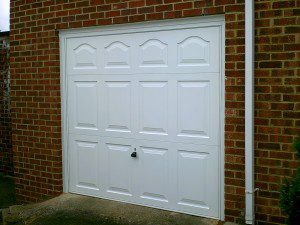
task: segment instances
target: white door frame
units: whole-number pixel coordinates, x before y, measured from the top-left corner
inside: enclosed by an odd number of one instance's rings
[[[68,138],[67,101],[68,103],[67,94],[66,67],[67,38],[75,37],[94,36],[108,34],[133,33],[135,29],[139,29],[135,32],[166,30],[171,28],[176,29],[180,28],[206,27],[216,26],[220,27],[220,47],[221,45],[220,54],[220,73],[221,77],[220,82],[220,138],[220,152],[219,163],[220,167],[219,196],[220,200],[219,211],[219,219],[224,221],[225,215],[225,150],[224,152],[225,144],[225,19],[224,15],[216,15],[214,16],[196,17],[190,18],[176,19],[157,21],[145,22],[141,22],[130,24],[112,25],[82,28],[59,30],[60,48],[60,76],[61,98],[61,111],[62,133],[62,142],[63,184],[63,192],[69,192],[69,172],[68,149]]]

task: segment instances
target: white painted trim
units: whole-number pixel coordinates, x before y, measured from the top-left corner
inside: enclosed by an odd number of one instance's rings
[[[68,132],[67,109],[67,97],[66,64],[66,59],[67,39],[75,37],[96,36],[115,34],[133,33],[149,31],[156,31],[178,29],[190,29],[200,27],[210,27],[215,26],[220,27],[221,39],[221,47],[220,51],[221,55],[220,59],[220,91],[220,155],[219,159],[220,171],[220,184],[219,189],[220,205],[219,207],[220,211],[218,219],[223,220],[225,219],[225,20],[224,15],[217,15],[213,16],[197,17],[190,18],[176,19],[160,21],[142,22],[131,24],[113,25],[71,29],[59,31],[60,41],[60,68],[61,90],[62,135],[63,186],[63,192],[69,192],[69,173],[68,150]]]
[[[60,79],[61,101],[61,119],[62,129],[61,127],[62,133],[62,166],[63,172],[62,176],[63,180],[63,192],[68,192],[69,188],[69,172],[68,153],[67,148],[68,150],[68,135],[67,112],[67,85],[65,71],[66,66],[65,65],[66,61],[65,60],[66,54],[65,56],[67,46],[66,39],[63,35],[60,35]]]
[[[221,36],[221,42],[220,46],[222,46],[221,50],[220,65],[221,78],[220,79],[220,88],[221,92],[220,99],[220,145],[221,149],[220,154],[220,220],[225,221],[225,21],[224,19],[221,23],[221,33],[220,38]]]
[[[245,5],[245,194],[245,203],[246,201],[245,218],[246,224],[254,224],[255,219],[254,198],[254,2],[251,0],[246,0]]]

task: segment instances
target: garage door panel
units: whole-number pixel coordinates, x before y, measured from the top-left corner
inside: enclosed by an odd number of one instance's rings
[[[132,196],[132,177],[130,172],[132,167],[132,160],[130,157],[130,155],[133,150],[132,146],[127,143],[125,144],[118,142],[117,143],[112,140],[105,143],[105,148],[107,152],[107,158],[108,166],[107,170],[108,176],[108,183],[107,192],[111,194],[118,195]]]
[[[178,199],[177,204],[179,208],[185,211],[197,211],[209,215],[218,215],[218,204],[216,204],[218,197],[218,156],[217,147],[213,147],[190,145],[180,145],[176,148],[178,149],[177,156],[178,189],[177,198]]]
[[[218,120],[220,107],[219,102],[220,93],[219,88],[219,78],[217,73],[204,73],[199,75],[191,74],[185,74],[176,76],[176,87],[174,87],[177,96],[176,103],[176,113],[174,113],[176,124],[176,135],[175,139],[179,142],[213,145],[219,145],[220,125],[219,120]]]
[[[72,192],[79,193],[91,194],[93,195],[97,194],[100,188],[99,182],[100,180],[99,166],[100,146],[98,139],[85,136],[75,136],[71,135],[70,138],[70,188]]]
[[[177,60],[176,65],[178,72],[219,72],[220,68],[220,59],[219,55],[220,49],[220,31],[218,27],[212,27],[208,28],[202,28],[192,29],[181,31],[176,31],[177,56]]]
[[[170,34],[168,31],[161,31],[157,32],[150,32],[146,34],[144,33],[137,34],[136,40],[137,46],[136,52],[137,54],[137,60],[138,64],[136,66],[136,73],[149,73],[153,74],[162,73],[167,73],[171,71],[171,65],[174,60],[174,56],[172,56],[174,50],[169,46],[172,46],[171,39],[169,38]]]
[[[70,78],[69,97],[69,128],[70,132],[74,133],[83,134],[90,134],[92,135],[97,134],[100,128],[99,126],[100,124],[99,117],[100,117],[98,109],[99,103],[99,81],[91,76],[83,78],[76,79],[76,77]]]
[[[192,67],[201,66],[209,66],[210,61],[209,54],[209,41],[205,40],[198,36],[191,36],[178,43],[178,62],[177,60],[178,66],[188,66]]]
[[[208,170],[208,158],[207,160],[209,154],[205,152],[196,152],[180,150],[178,154],[178,184],[179,200],[178,204],[182,204],[188,205],[194,207],[208,207],[205,198],[205,185],[206,181],[205,181]],[[198,174],[194,172],[198,170]]]
[[[163,42],[158,39],[153,38],[146,41],[142,44],[140,45],[139,49],[141,56],[139,66],[142,67],[167,67],[168,65],[168,44],[167,44]]]
[[[102,53],[104,57],[102,62],[100,62],[101,66],[101,73],[106,74],[129,74],[133,72],[136,65],[135,59],[133,58],[135,53],[135,47],[134,43],[128,35],[124,34],[116,36],[112,36],[108,39],[101,37],[97,37],[101,43],[101,47]]]
[[[142,134],[157,135],[159,136],[164,135],[168,135],[168,80],[162,81],[139,81],[139,94],[140,92],[139,99],[139,131]]]
[[[178,106],[177,104],[178,112],[178,137],[197,138],[209,138],[210,133],[210,129],[209,125],[210,119],[210,82],[203,80],[197,81],[178,81],[178,87],[177,85],[178,95]]]
[[[131,81],[127,81],[121,80],[123,81],[105,81],[104,89],[105,87],[104,96],[104,113],[105,133],[115,133],[115,135],[121,135],[125,133],[131,133],[133,124],[132,123],[132,111],[133,107],[132,98],[132,85]]]
[[[95,38],[87,37],[85,38],[80,38],[68,39],[67,62],[67,70],[68,70],[70,74],[95,74],[100,72],[100,67],[98,59],[101,57],[100,51],[100,47]]]
[[[130,46],[129,46],[124,43],[119,41],[116,41],[109,44],[109,45],[104,48],[104,61],[105,63],[104,68],[107,69],[127,69],[131,67],[130,62]]]
[[[211,28],[205,28],[189,29],[182,31],[162,31],[158,32],[143,33],[136,34],[134,39],[128,34],[124,34],[112,37],[108,40],[100,36],[93,38],[89,37],[69,39],[68,42],[69,47],[67,53],[68,59],[67,64],[68,71],[72,74],[129,74],[134,72],[141,73],[163,73],[174,72],[174,67],[177,67],[176,72],[180,73],[185,72],[219,72],[220,68],[220,60],[219,55],[220,45],[219,41],[220,35],[219,27],[213,27]]]
[[[145,142],[140,144],[138,150],[139,165],[140,169],[139,181],[140,198],[152,203],[164,204],[168,202],[170,197],[168,191],[169,193],[170,184],[169,179],[170,175],[169,154],[169,148],[168,144],[161,144]]]

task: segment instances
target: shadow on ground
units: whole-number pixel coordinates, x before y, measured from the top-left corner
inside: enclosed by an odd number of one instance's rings
[[[6,176],[0,173],[0,209],[6,208],[10,206],[15,204],[15,190],[14,181],[12,177]]]

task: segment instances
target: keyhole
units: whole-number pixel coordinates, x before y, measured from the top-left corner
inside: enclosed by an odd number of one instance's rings
[[[136,148],[134,148],[134,152],[131,153],[131,156],[132,158],[136,158],[137,156]]]

